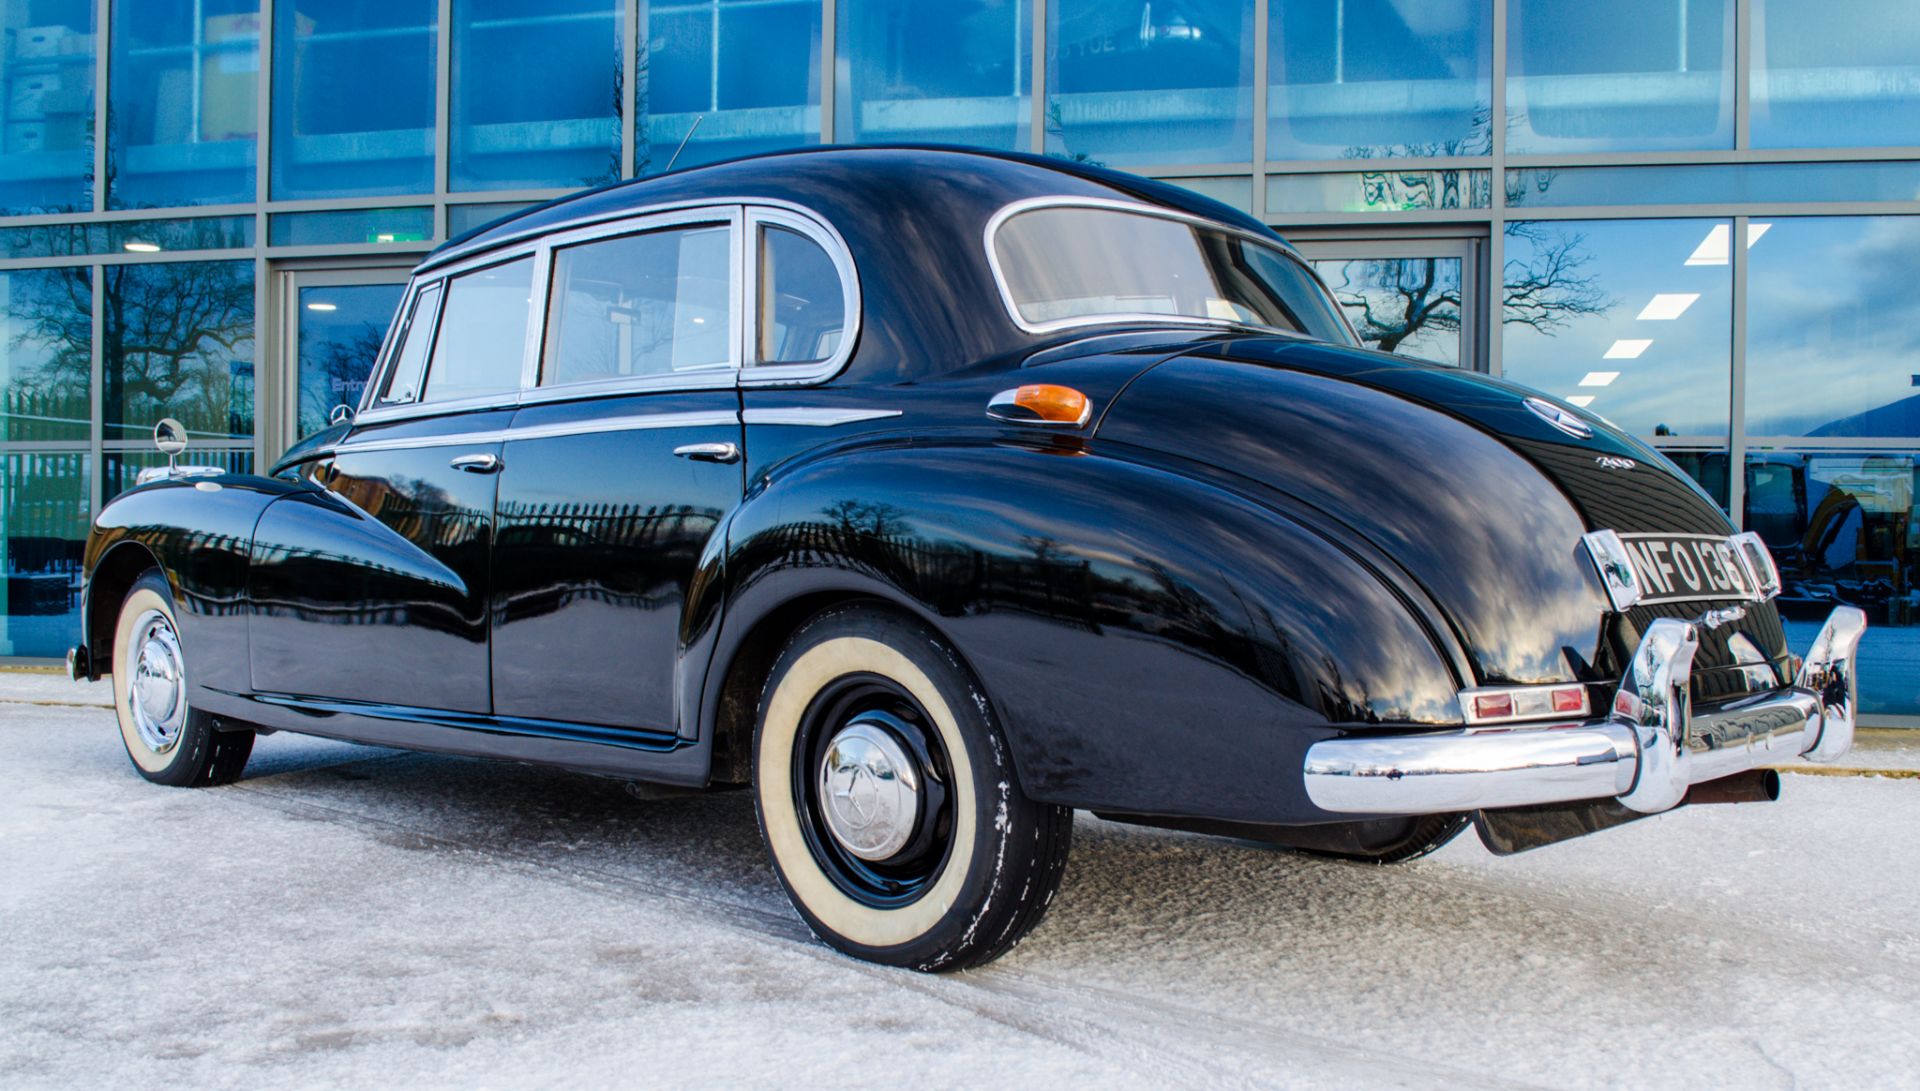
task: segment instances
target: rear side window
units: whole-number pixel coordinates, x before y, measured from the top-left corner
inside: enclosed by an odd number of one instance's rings
[[[527,257],[450,278],[428,370],[423,401],[443,402],[519,391],[532,284],[533,257]]]
[[[541,386],[550,386],[727,370],[734,365],[731,308],[731,227],[721,224],[670,228],[575,245],[555,251]]]
[[[418,292],[402,331],[400,344],[378,400],[378,404],[394,404],[410,402],[416,397],[431,341],[434,326],[433,319],[441,292],[441,286],[438,282]]]
[[[821,362],[832,358],[845,336],[846,300],[839,272],[827,252],[815,240],[788,228],[767,224],[760,231],[756,347],[756,362],[765,365]]]

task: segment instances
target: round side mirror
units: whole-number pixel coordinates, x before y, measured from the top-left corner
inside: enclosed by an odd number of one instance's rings
[[[352,406],[343,403],[335,406],[329,414],[329,424],[335,426],[352,423],[355,418],[355,412]]]
[[[170,457],[176,456],[188,447],[188,436],[186,428],[178,420],[168,417],[159,421],[154,427],[154,443],[159,450]]]

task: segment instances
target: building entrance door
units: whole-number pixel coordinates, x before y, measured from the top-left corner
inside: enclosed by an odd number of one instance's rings
[[[284,392],[277,432],[269,438],[269,456],[326,427],[331,413],[340,404],[356,407],[404,290],[409,270],[401,267],[365,269],[293,269],[280,272]]]
[[[1404,239],[1300,239],[1295,242],[1340,301],[1367,346],[1453,366],[1486,370],[1481,258],[1485,241],[1475,238],[1408,238]]]

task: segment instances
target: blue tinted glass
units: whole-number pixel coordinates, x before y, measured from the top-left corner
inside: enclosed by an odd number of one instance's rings
[[[1813,202],[1910,202],[1920,190],[1920,162],[1785,163],[1566,168],[1523,168],[1508,170],[1506,198],[1510,206],[1554,207],[1618,204],[1734,204],[1756,202],[1772,205]]]
[[[1733,145],[1734,0],[1613,0],[1604,4],[1577,4],[1559,0],[1510,0],[1509,9],[1507,116],[1510,153],[1659,149],[1727,148]]]
[[[94,4],[89,0],[0,0],[0,26],[5,28],[0,55],[0,147],[0,214],[29,214],[91,209],[93,99],[95,63]]]
[[[0,272],[0,439],[11,441],[86,441],[90,435],[90,388],[92,268],[76,267]]]
[[[492,202],[473,204],[454,204],[448,206],[449,238],[455,238],[531,207],[531,204],[512,202]]]
[[[1752,142],[1756,147],[1920,145],[1920,22],[1911,0],[1849,0],[1844,5],[1814,0],[1753,0]]]
[[[389,325],[405,289],[401,284],[302,287],[298,293],[298,435],[304,437],[327,427],[332,411],[339,405],[357,406]]]
[[[275,5],[271,195],[278,199],[432,192],[435,74],[436,0],[302,0]]]
[[[1313,265],[1342,306],[1361,339],[1368,347],[1454,366],[1461,364],[1461,312],[1463,260],[1443,257],[1390,257],[1386,258],[1319,260]]]
[[[1770,451],[1747,456],[1745,525],[1765,539],[1781,570],[1783,589],[1777,601],[1792,648],[1805,652],[1835,604],[1854,605],[1868,613],[1869,627],[1858,652],[1859,705],[1865,714],[1920,715],[1920,550],[1915,549],[1914,530],[1920,523],[1914,500],[1920,481],[1920,460],[1912,449],[1841,452]]]
[[[654,3],[648,9],[647,36],[640,46],[643,65],[635,172],[643,174],[664,170],[691,129],[675,167],[817,143],[819,136],[821,3],[817,0],[695,0],[683,3]]]
[[[1860,437],[1920,437],[1920,358],[1916,358],[1915,320],[1920,317],[1912,286],[1920,276],[1920,216],[1785,218],[1751,222],[1749,240],[1746,420],[1749,434],[1759,436]]]
[[[1017,150],[1029,148],[1032,13],[1024,0],[871,0],[838,5],[836,135],[843,142],[927,141]]]
[[[1251,157],[1253,42],[1253,0],[1163,0],[1140,7],[1117,5],[1105,0],[1054,0],[1048,11],[1048,89],[1045,148],[1049,154],[1113,164],[1147,164],[1244,161]]]
[[[0,229],[0,257],[34,257],[246,248],[253,245],[254,219],[250,215],[185,219],[116,221],[108,223],[43,225]]]
[[[251,438],[254,418],[254,267],[251,260],[107,265],[103,271],[105,290],[102,337],[105,440],[146,440],[158,419],[169,415],[183,422],[193,440]]]
[[[1312,174],[1273,174],[1268,178],[1267,209],[1276,218],[1290,212],[1331,211],[1354,212],[1385,212],[1490,207],[1490,170],[1382,169],[1368,172]]]
[[[1272,0],[1270,19],[1270,123],[1268,159],[1322,159],[1384,156],[1486,155],[1490,153],[1491,75],[1491,0]]]
[[[0,564],[4,564],[4,580],[0,582],[0,656],[59,657],[76,642],[81,598],[81,565],[89,521],[90,458],[83,452],[34,452],[0,452]]]
[[[270,217],[269,233],[270,245],[289,246],[350,243],[387,244],[425,241],[432,237],[432,210],[428,208],[398,208],[281,214]]]
[[[457,190],[511,189],[589,186],[616,179],[620,172],[621,29],[622,0],[458,0],[452,15],[452,79],[451,186]]]
[[[115,208],[249,202],[255,198],[254,164],[257,132],[260,25],[256,0],[114,0],[109,93],[109,204]]]
[[[141,471],[169,465],[169,459],[147,443],[142,446],[123,450],[108,449],[103,455],[102,502],[107,502],[138,484],[138,475]],[[176,464],[217,468],[227,473],[249,474],[254,472],[253,452],[249,447],[221,446],[195,442]]]
[[[1528,221],[1510,224],[1506,232],[1503,307],[1503,371],[1506,376],[1605,417],[1630,432],[1646,436],[1725,437],[1728,432],[1731,344],[1731,273],[1728,255],[1730,224],[1723,220]]]

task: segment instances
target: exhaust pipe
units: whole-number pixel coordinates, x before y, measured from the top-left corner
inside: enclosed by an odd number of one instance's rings
[[[1711,804],[1730,804],[1774,801],[1779,798],[1781,787],[1779,774],[1774,769],[1754,769],[1690,786],[1682,804],[1694,805]]]

